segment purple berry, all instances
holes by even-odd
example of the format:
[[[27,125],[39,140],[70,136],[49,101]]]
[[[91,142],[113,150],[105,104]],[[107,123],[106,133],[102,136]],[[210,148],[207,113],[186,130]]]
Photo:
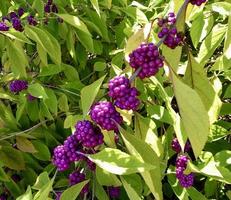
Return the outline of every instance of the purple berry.
[[[18,18],[18,15],[14,12],[10,12],[9,15],[11,19],[16,18]]]
[[[35,26],[38,24],[38,23],[34,17],[35,16],[29,15],[31,16],[28,16],[27,20],[30,25]]]
[[[182,151],[181,148],[181,147],[177,138],[174,138],[172,141],[171,145],[173,150],[177,153],[180,153]],[[188,139],[187,141],[184,148],[184,152],[187,152],[191,150],[191,145]]]
[[[182,168],[186,169],[187,163],[189,159],[188,157],[184,155],[180,155],[180,157],[179,155],[176,161],[176,165],[177,169],[178,167],[182,167]]]
[[[188,157],[184,155],[181,155],[177,158],[176,163],[176,178],[178,179],[181,186],[187,188],[192,186],[193,185],[194,175],[193,173],[188,174],[184,174],[184,170],[186,169],[187,165],[187,163],[189,159]]]
[[[7,26],[4,22],[0,22],[0,31],[8,31],[9,30],[9,26]]]
[[[109,96],[115,99],[115,98],[122,97],[126,94],[127,94],[127,92],[130,88],[131,87],[130,84],[129,79],[124,76],[117,76],[115,77],[109,81],[109,85],[108,83],[109,89]]]
[[[103,142],[103,134],[102,134],[100,129],[98,126],[94,126],[93,123],[87,120],[83,120],[85,121],[80,121],[75,125],[76,129],[75,136],[77,140],[81,142],[83,146],[89,148],[93,148],[97,146],[102,144]]]
[[[24,9],[23,8],[19,8],[18,11],[18,16],[21,17],[24,13]]]
[[[116,110],[114,106],[111,102],[102,101],[93,105],[90,112],[91,119],[100,126],[101,126],[101,128],[109,131],[110,130],[118,130],[117,125],[116,123],[121,124],[123,120],[123,119],[119,113]]]
[[[11,82],[9,86],[10,91],[15,93],[19,92],[23,90],[26,90],[28,87],[28,82],[23,80],[15,80]]]
[[[21,32],[24,30],[22,24],[21,25],[21,20],[19,18],[15,17],[16,18],[12,18],[12,24],[14,29]]]
[[[115,77],[109,81],[109,96],[113,98],[115,101],[115,106],[119,107],[120,109],[124,109],[128,110],[133,109],[131,110],[136,110],[140,103],[140,101],[135,97],[139,95],[139,94],[136,88],[131,88],[130,84],[129,79],[124,76],[119,76]]]
[[[160,57],[158,49],[153,43],[150,43],[146,44],[142,44],[128,56],[130,57],[129,63],[131,67],[136,69],[136,70],[141,67],[141,70],[138,75],[141,79],[145,79],[143,78],[148,77],[155,75],[158,72],[159,68],[163,66],[163,59],[164,58]]]
[[[86,181],[85,176],[85,174],[77,170],[73,172],[69,175],[69,181],[70,185],[74,185],[84,181],[85,179]],[[83,188],[81,192],[82,194],[87,193],[88,193],[89,189],[89,184],[86,184]]]
[[[76,138],[76,134],[75,134],[73,135],[72,135],[68,137],[67,138],[64,142],[64,148],[66,152],[66,154],[70,162],[74,162],[80,160],[81,158],[82,160],[84,156],[77,153],[82,151],[81,145],[80,145],[78,140]]]
[[[46,13],[50,13],[51,11],[51,5],[47,4],[44,6],[44,12]]]
[[[58,9],[56,5],[54,4],[53,4],[51,9],[53,13],[58,13]]]
[[[52,161],[55,166],[57,167],[58,171],[63,171],[68,169],[70,164],[70,162],[68,158],[67,153],[63,145],[58,145],[60,146],[57,146],[54,150]]]
[[[56,192],[56,199],[54,200],[60,200],[61,198],[62,192]]]
[[[190,0],[190,2],[193,6],[194,5],[200,6],[201,4],[206,2],[206,0]]]
[[[0,194],[0,200],[7,200],[7,195],[3,193],[4,194]]]
[[[110,197],[113,198],[119,198],[120,194],[120,187],[115,187],[111,186],[109,187],[108,188],[108,192]]]
[[[48,0],[47,3],[48,5],[52,5],[53,4],[53,0]]]
[[[179,182],[182,187],[187,188],[191,187],[193,184],[194,178],[194,174],[192,173],[188,174],[184,174],[180,177]]]

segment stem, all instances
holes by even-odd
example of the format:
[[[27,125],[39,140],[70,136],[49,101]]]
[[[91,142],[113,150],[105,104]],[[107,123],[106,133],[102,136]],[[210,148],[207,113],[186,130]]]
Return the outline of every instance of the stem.
[[[60,88],[55,86],[43,84],[43,86],[47,87],[52,88],[66,92],[74,95],[80,97],[80,95],[71,91],[70,91],[66,89]]]
[[[139,67],[130,78],[129,82],[132,83],[130,82],[134,82],[133,81],[137,76],[142,69],[142,67]]]
[[[51,121],[49,120],[45,120],[41,122],[30,128],[23,131],[10,133],[11,134],[5,137],[1,138],[0,137],[0,141],[3,140],[8,139],[12,137],[20,135],[33,130],[37,128],[48,121]]]
[[[180,8],[178,12],[176,18],[176,22],[178,20],[180,16],[183,11],[187,6],[190,1],[191,0],[185,0],[183,4]]]

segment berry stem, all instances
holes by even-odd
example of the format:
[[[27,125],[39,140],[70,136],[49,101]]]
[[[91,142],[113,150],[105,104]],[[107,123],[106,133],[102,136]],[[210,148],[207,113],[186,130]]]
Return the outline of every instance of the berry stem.
[[[141,71],[142,67],[139,67],[130,78],[129,81],[131,83],[132,83],[139,73]]]

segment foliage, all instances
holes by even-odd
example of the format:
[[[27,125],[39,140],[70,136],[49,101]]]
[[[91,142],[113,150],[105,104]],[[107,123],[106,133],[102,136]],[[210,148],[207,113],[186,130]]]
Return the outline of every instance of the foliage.
[[[230,133],[231,109],[231,5],[230,1],[210,0],[197,7],[183,0],[149,0],[145,1],[109,0],[54,0],[51,5],[52,13],[43,8],[49,4],[43,0],[0,0],[0,17],[4,16],[23,7],[24,12],[20,19],[22,27],[7,20],[3,20],[9,29],[0,31],[0,179],[0,198],[23,200],[66,199],[93,199],[106,200],[112,197],[111,188],[120,187],[119,199],[155,199],[220,199],[225,200],[231,199],[231,137]],[[103,100],[116,101],[108,95],[108,82],[117,75],[125,75],[130,77],[131,87],[135,87],[139,92],[140,105],[135,111],[116,109],[123,118],[123,123],[114,122],[119,130],[102,130],[104,137],[104,143],[85,152],[79,152],[83,160],[70,164],[70,168],[63,172],[58,172],[52,163],[53,149],[64,142],[75,130],[76,123],[81,120],[90,120],[90,111],[95,103]],[[141,79],[137,76],[140,71],[132,69],[129,55],[143,43],[155,43],[159,48],[164,64],[154,76]],[[167,16],[169,12],[177,13],[176,24],[177,31],[183,35],[179,45],[171,49],[165,45],[165,38],[159,39],[158,18]],[[175,164],[177,156],[171,147],[172,140],[176,137],[179,144],[178,149],[183,149],[189,139],[192,149],[187,152],[178,152],[178,155],[184,154],[190,158],[184,175],[194,174],[194,186],[183,188],[175,174],[177,168]],[[74,169],[81,169],[86,175],[86,180],[71,186],[68,181],[68,176]],[[13,93],[9,88],[13,80],[27,80],[28,88]],[[89,188],[88,193],[83,192],[84,188]]]

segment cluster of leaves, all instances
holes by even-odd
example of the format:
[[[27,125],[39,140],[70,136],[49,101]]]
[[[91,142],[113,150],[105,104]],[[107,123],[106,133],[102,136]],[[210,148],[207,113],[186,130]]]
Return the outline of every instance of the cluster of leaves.
[[[0,193],[7,194],[8,199],[31,199],[42,200],[55,198],[57,191],[64,191],[61,199],[75,200],[82,188],[89,180],[73,186],[68,187],[67,173],[55,173],[55,168],[51,163],[51,153],[54,147],[63,142],[72,131],[76,122],[86,117],[93,102],[106,98],[107,82],[116,75],[124,74],[131,75],[133,70],[127,63],[128,55],[142,43],[148,40],[158,44],[158,28],[155,19],[171,11],[177,12],[183,3],[183,0],[158,1],[94,0],[53,0],[59,9],[58,17],[63,19],[64,23],[57,23],[57,17],[50,18],[48,24],[42,24],[36,27],[26,25],[23,33],[12,30],[0,32],[0,54],[1,60],[0,85]],[[182,11],[177,22],[177,29],[185,33],[184,45],[172,50],[165,46],[160,46],[166,65],[156,76],[145,80],[135,79],[135,85],[139,91],[142,104],[138,112],[130,112],[119,110],[125,122],[120,129],[120,141],[116,144],[114,140],[114,133],[104,131],[104,144],[100,153],[88,156],[97,166],[96,171],[89,176],[92,190],[92,199],[107,200],[109,198],[103,186],[121,186],[120,199],[182,199],[231,199],[231,171],[230,164],[231,150],[230,139],[231,88],[230,83],[231,67],[231,4],[227,1],[212,0],[198,7],[190,5]],[[175,133],[182,148],[189,137],[193,151],[187,171],[196,173],[194,188],[182,189],[175,177],[175,155],[170,146]],[[8,1],[0,0],[0,10],[2,16],[20,7],[24,7],[25,15],[35,11],[38,19],[44,16],[44,0],[14,0]],[[16,94],[10,93],[8,86],[10,80],[19,79],[26,79],[29,83],[27,91]],[[27,92],[38,98],[32,101],[27,101]]]

